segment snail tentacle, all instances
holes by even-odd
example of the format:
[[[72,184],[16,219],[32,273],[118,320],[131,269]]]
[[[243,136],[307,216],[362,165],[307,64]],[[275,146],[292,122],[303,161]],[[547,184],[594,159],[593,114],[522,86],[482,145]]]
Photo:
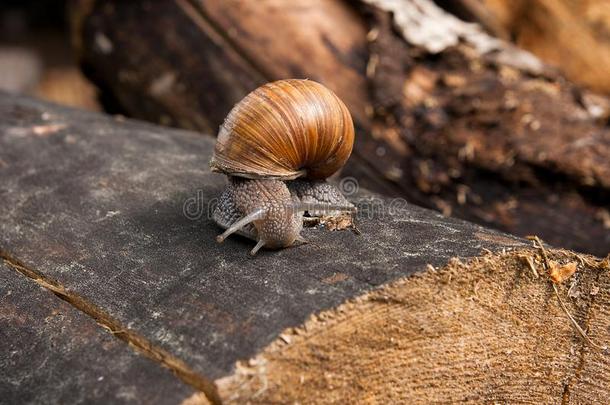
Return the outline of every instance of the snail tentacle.
[[[265,245],[265,241],[261,239],[261,240],[258,241],[255,247],[251,250],[250,255],[255,256],[258,251]]]
[[[234,233],[239,231],[246,225],[265,217],[265,210],[262,208],[260,208],[242,218],[238,221],[234,223],[228,228],[221,235],[217,236],[217,242],[221,243],[229,236]]]

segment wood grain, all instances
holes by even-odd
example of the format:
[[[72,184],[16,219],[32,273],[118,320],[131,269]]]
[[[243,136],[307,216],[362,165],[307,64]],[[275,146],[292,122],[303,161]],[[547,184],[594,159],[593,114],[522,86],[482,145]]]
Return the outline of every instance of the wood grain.
[[[576,275],[554,294],[550,279],[543,269],[543,260],[539,252],[527,249],[500,254],[489,254],[464,262],[455,260],[446,267],[397,281],[309,319],[303,327],[287,330],[258,356],[240,363],[234,374],[219,381],[220,390],[227,403],[250,403],[257,404],[281,402],[344,403],[346,397],[357,403],[584,403],[604,403],[610,393],[607,374],[610,363],[607,346],[610,339],[607,290],[609,263],[582,256],[583,264],[571,252],[549,251],[549,258],[567,263],[579,263]],[[588,330],[589,341],[585,341],[574,328],[558,299],[566,303],[566,308],[579,324]],[[530,258],[540,273],[536,278],[524,258]]]
[[[136,353],[125,343],[119,340],[89,317],[24,275],[0,260],[0,363],[0,403],[58,403],[175,404],[193,395],[193,388],[184,384],[167,369]]]

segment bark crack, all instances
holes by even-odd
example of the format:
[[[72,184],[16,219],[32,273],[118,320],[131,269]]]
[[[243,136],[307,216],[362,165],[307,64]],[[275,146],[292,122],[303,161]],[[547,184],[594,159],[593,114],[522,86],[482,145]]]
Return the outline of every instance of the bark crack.
[[[136,332],[128,328],[104,310],[81,296],[71,291],[57,281],[50,278],[33,269],[28,267],[5,251],[0,250],[0,259],[9,267],[48,290],[78,310],[92,318],[101,326],[117,338],[127,343],[138,352],[149,358],[155,362],[171,370],[175,376],[185,383],[204,393],[208,400],[214,404],[221,404],[215,383],[201,375],[191,368],[183,361]]]
[[[578,346],[579,350],[578,357],[578,362],[573,374],[565,385],[562,401],[562,404],[570,404],[570,396],[572,385],[578,381],[586,364],[585,363],[586,347],[591,344],[585,339],[579,336],[579,340],[580,344]],[[583,320],[583,330],[588,333],[590,318],[591,320],[591,311],[595,301],[596,295],[588,295],[586,302],[586,308],[584,309]],[[594,279],[594,283],[598,285],[602,272],[598,271]],[[595,346],[592,350],[599,350]]]

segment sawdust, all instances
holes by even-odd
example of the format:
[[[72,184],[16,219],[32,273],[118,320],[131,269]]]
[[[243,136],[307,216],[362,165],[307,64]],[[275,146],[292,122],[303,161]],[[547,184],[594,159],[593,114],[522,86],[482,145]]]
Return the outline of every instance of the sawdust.
[[[305,222],[306,227],[322,226],[331,231],[336,231],[350,229],[354,231],[354,232],[358,232],[354,221],[353,215],[350,213],[342,213],[332,216],[327,216],[323,215],[318,217],[306,217]]]
[[[237,364],[235,374],[216,381],[224,401],[230,403],[318,403],[369,402],[374,403],[503,402],[557,403],[561,401],[579,403],[604,403],[610,395],[610,354],[604,349],[610,338],[610,264],[608,260],[538,247],[495,254],[491,252],[463,263],[456,259],[440,271],[430,268],[422,274],[403,279],[348,302],[335,309],[312,317],[301,327],[287,330],[257,357]],[[560,267],[576,263],[576,269],[567,282],[555,284],[551,281],[546,264],[550,259]],[[573,321],[586,333],[587,340],[577,331]]]

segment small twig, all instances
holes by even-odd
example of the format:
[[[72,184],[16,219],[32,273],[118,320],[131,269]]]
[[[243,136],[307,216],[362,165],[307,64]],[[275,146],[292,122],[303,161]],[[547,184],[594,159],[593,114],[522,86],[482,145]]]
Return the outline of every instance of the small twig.
[[[545,264],[546,269],[549,270],[550,268],[550,262],[546,251],[541,240],[540,241],[539,237],[534,235],[535,236],[527,236],[527,239],[531,240],[535,242],[534,247],[536,247],[536,242],[538,245],[538,247],[541,251]]]
[[[571,314],[562,299],[557,288],[556,284],[550,280],[556,296],[563,310],[566,314],[574,327],[585,341],[592,346],[598,349],[603,351],[607,350],[607,346],[600,346],[593,342],[582,328],[577,322]],[[546,251],[541,240],[536,236],[529,236],[526,238],[535,242],[535,247],[539,248],[543,257],[545,266],[547,270],[551,270],[550,261]]]
[[[558,290],[556,285],[552,284],[555,293],[557,297],[562,308],[576,329],[580,334],[584,340],[592,346],[601,350],[607,350],[607,346],[600,346],[595,343],[590,339],[586,333],[577,322],[570,313],[567,307],[561,298]]]

